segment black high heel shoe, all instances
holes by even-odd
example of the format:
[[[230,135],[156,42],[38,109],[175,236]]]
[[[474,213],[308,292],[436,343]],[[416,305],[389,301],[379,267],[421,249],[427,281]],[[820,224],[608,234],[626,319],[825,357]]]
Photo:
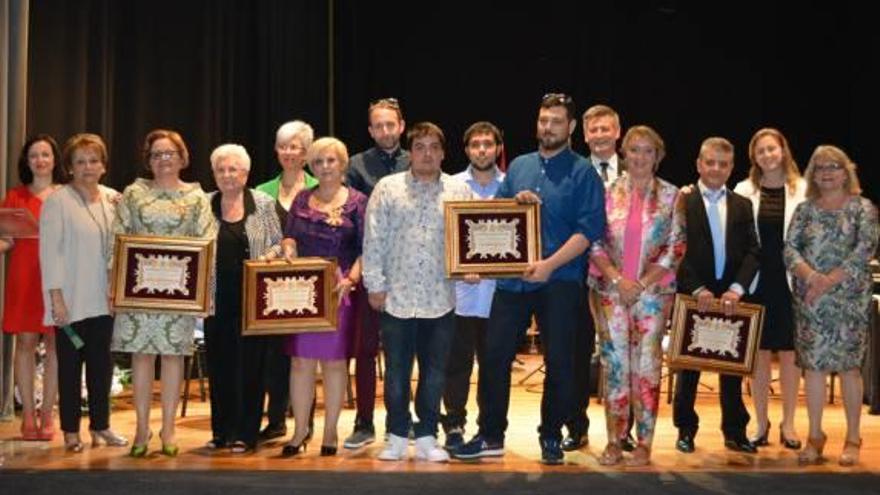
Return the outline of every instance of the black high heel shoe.
[[[780,442],[785,448],[793,450],[801,450],[802,444],[800,440],[795,438],[796,439],[790,439],[785,437],[784,430],[780,424]]]
[[[338,450],[336,445],[329,446],[325,445],[322,445],[321,448],[320,452],[320,456],[334,456],[337,454],[337,450]]]
[[[769,446],[769,433],[771,426],[768,421],[766,430],[761,434],[751,439],[750,441],[754,446],[758,447],[762,447]]]
[[[298,444],[288,443],[283,446],[281,453],[281,457],[286,458],[297,456],[301,453],[306,451],[308,443],[308,439],[305,439]]]

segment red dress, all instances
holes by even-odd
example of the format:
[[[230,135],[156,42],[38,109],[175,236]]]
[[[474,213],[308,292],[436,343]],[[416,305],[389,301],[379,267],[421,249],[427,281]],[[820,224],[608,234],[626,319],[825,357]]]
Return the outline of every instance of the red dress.
[[[43,326],[44,308],[39,260],[39,239],[15,239],[15,244],[7,254],[9,261],[6,277],[4,311],[2,323],[3,331],[7,333],[45,333],[51,331],[53,327]],[[2,207],[27,208],[38,220],[43,201],[31,193],[27,186],[23,185],[10,190],[2,203]]]

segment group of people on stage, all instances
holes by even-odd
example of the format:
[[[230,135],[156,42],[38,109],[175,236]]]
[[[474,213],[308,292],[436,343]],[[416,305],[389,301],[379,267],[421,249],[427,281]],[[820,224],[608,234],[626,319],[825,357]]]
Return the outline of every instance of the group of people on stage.
[[[85,448],[80,434],[82,369],[85,364],[92,445],[128,446],[130,457],[145,457],[151,440],[150,413],[157,355],[161,361],[161,454],[176,457],[175,418],[183,374],[183,357],[192,354],[195,317],[169,313],[114,311],[108,289],[115,235],[129,234],[194,237],[216,241],[216,261],[211,280],[211,314],[204,323],[211,405],[211,438],[206,447],[246,455],[268,440],[287,435],[286,411],[292,403],[295,428],[279,454],[287,458],[302,454],[313,436],[316,376],[320,365],[325,410],[320,455],[335,456],[340,442],[337,432],[352,358],[355,362],[357,409],[354,430],[341,444],[353,450],[375,442],[376,360],[380,341],[384,356],[385,443],[377,458],[388,461],[407,459],[412,438],[416,459],[435,462],[504,456],[513,361],[520,341],[533,319],[540,330],[546,370],[538,431],[542,463],[557,464],[588,443],[590,362],[598,338],[608,441],[598,460],[603,466],[649,464],[659,404],[663,338],[675,292],[692,295],[703,312],[715,301],[731,316],[741,301],[762,303],[767,311],[751,387],[758,427],[749,439],[740,376],[721,374],[721,427],[727,449],[751,454],[771,442],[768,402],[772,353],[778,353],[783,404],[778,440],[804,463],[822,462],[826,437],[821,428],[825,383],[830,372],[840,376],[847,427],[839,464],[859,462],[862,389],[860,367],[865,353],[872,285],[868,265],[878,243],[878,211],[861,193],[855,165],[842,149],[827,144],[815,148],[802,178],[785,136],[774,128],[759,129],[749,144],[750,175],[732,190],[726,187],[734,165],[734,146],[722,137],[705,138],[696,157],[697,182],[680,189],[657,176],[667,148],[657,131],[643,124],[630,127],[622,137],[619,115],[606,105],[591,106],[582,116],[588,158],[573,151],[570,142],[578,120],[571,97],[555,92],[541,98],[536,119],[537,151],[514,158],[505,174],[498,165],[504,145],[501,131],[490,122],[474,122],[463,135],[468,167],[454,177],[441,171],[447,147],[445,133],[430,121],[407,126],[397,99],[378,99],[368,107],[368,130],[376,146],[351,157],[344,143],[333,137],[316,138],[307,122],[291,121],[279,127],[274,144],[281,174],[254,189],[246,187],[252,161],[243,145],[223,143],[209,156],[217,191],[207,195],[197,183],[182,182],[180,172],[191,164],[186,144],[176,131],[157,129],[147,134],[143,148],[144,175],[120,193],[100,184],[109,167],[107,148],[100,135],[76,134],[60,149],[51,136],[36,135],[24,144],[18,166],[21,185],[8,192],[2,206],[27,208],[40,220],[40,239],[0,238],[0,251],[11,251],[2,330],[17,334],[15,374],[23,405],[21,431],[24,440],[52,440],[56,392],[65,448],[76,453]],[[445,276],[444,201],[509,197],[521,203],[540,203],[541,260],[530,264],[521,277],[495,280],[472,275],[455,282]],[[335,331],[244,337],[241,333],[243,263],[251,259],[292,259],[299,256],[334,257],[337,261],[338,324]],[[131,441],[110,429],[111,352],[131,353],[137,428]],[[679,371],[673,409],[678,451],[693,453],[700,419],[694,408],[699,371]],[[475,355],[478,361],[476,434],[465,440],[466,410]],[[810,431],[801,443],[794,422],[801,370],[804,375]],[[34,408],[35,349],[42,335],[46,344],[42,407]],[[414,398],[410,384],[415,361],[419,369]],[[266,393],[269,397],[267,425],[261,430]],[[405,131],[410,149],[400,146]]]

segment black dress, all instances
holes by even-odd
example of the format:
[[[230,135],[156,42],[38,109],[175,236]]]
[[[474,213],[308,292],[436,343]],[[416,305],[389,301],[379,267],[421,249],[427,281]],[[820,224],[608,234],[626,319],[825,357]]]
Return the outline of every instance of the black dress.
[[[759,258],[760,262],[760,275],[756,292],[757,300],[766,307],[763,331],[761,336],[760,349],[777,351],[782,350],[793,350],[793,333],[794,325],[792,309],[792,299],[786,276],[786,272],[782,254],[784,245],[783,234],[784,230],[785,188],[761,188],[761,196],[760,207],[757,215],[759,236],[761,245]]]

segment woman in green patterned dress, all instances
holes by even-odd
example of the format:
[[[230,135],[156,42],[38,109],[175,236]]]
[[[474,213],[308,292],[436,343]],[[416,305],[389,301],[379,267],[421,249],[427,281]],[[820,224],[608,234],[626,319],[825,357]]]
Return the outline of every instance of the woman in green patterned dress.
[[[177,132],[162,129],[150,132],[145,139],[143,156],[150,178],[137,180],[126,188],[117,207],[113,230],[114,234],[140,234],[215,239],[217,226],[208,199],[198,183],[186,183],[180,180],[180,172],[189,165],[189,153],[183,140]],[[127,312],[118,312],[115,318],[112,351],[132,353],[133,392],[137,421],[137,430],[130,453],[131,457],[144,457],[152,434],[149,428],[149,420],[156,356],[161,357],[161,387],[162,427],[160,433],[163,455],[177,456],[178,449],[175,439],[175,419],[183,374],[183,358],[192,353],[196,317],[174,314]]]
[[[828,145],[816,147],[806,171],[807,199],[797,207],[790,225],[784,251],[785,264],[794,277],[793,306],[796,324],[795,345],[797,364],[804,370],[810,433],[807,444],[799,455],[799,462],[807,464],[821,463],[826,437],[821,427],[825,385],[829,373],[838,373],[841,379],[847,430],[843,451],[839,459],[839,465],[850,466],[858,463],[861,441],[859,424],[862,398],[862,383],[860,368],[866,349],[872,281],[868,264],[877,246],[878,234],[878,212],[869,200],[862,197],[855,165],[841,149]]]

